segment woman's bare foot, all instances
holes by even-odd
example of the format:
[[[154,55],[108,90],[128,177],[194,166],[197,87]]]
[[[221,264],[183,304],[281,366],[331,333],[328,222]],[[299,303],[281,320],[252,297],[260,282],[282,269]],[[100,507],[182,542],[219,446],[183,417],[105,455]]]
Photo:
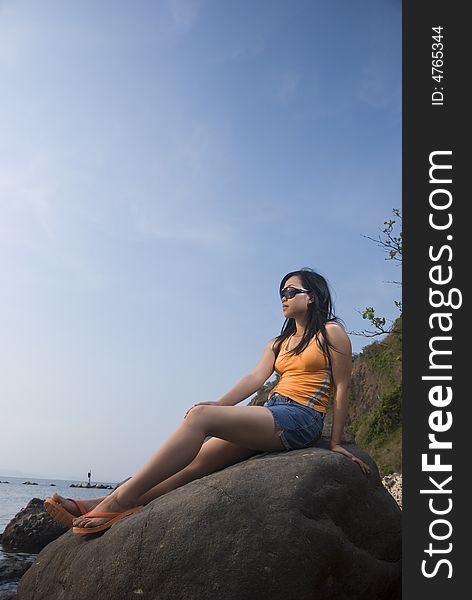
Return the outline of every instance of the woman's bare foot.
[[[54,493],[51,498],[56,502],[62,506],[65,510],[75,517],[81,516],[77,505],[71,500],[62,496],[57,493]],[[98,504],[104,500],[108,496],[102,496],[102,497],[87,499],[80,499],[80,503],[84,505],[88,512],[94,509]]]
[[[130,502],[126,500],[118,500],[117,495],[113,493],[103,498],[105,499],[92,508],[92,513],[109,512],[113,512],[120,513],[137,506],[138,502]],[[73,523],[74,527],[97,527],[108,522],[113,517],[103,518],[88,518],[85,516],[81,516],[74,519]]]

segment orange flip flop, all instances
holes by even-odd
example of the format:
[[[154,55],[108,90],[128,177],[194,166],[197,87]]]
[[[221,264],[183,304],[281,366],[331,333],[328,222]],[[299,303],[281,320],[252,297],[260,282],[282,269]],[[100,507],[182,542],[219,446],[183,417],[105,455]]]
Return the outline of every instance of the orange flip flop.
[[[81,501],[67,498],[75,504],[80,514],[78,516],[71,513],[65,509],[62,505],[51,498],[47,498],[43,503],[46,510],[55,521],[69,528],[72,528],[74,519],[87,513],[85,506]]]
[[[85,535],[97,533],[107,529],[125,517],[130,515],[144,508],[143,506],[137,506],[139,507],[132,508],[122,512],[90,512],[83,515],[86,518],[110,518],[107,522],[94,527],[73,527],[73,533],[78,534]]]

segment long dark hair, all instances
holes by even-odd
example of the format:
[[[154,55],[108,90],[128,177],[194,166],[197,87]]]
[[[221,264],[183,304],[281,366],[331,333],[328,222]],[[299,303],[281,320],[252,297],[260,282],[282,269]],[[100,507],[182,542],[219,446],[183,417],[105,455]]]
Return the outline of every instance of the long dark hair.
[[[285,286],[285,282],[294,275],[300,278],[303,288],[309,291],[313,302],[308,305],[308,319],[304,334],[296,347],[290,350],[289,354],[298,355],[304,350],[316,334],[318,345],[328,360],[329,367],[331,367],[331,358],[330,349],[336,351],[335,347],[328,341],[325,326],[327,322],[333,322],[342,323],[342,320],[335,316],[334,308],[328,283],[324,277],[310,268],[306,267],[298,271],[291,272],[284,276],[280,284],[280,292]],[[277,358],[284,341],[296,331],[295,319],[287,318],[283,324],[280,335],[275,338],[272,348]],[[319,339],[318,333],[322,333],[322,340]]]

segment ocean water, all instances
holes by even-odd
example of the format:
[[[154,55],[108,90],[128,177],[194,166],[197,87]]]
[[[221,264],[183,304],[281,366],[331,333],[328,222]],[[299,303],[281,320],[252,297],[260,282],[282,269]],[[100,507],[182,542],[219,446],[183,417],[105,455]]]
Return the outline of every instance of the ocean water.
[[[104,489],[70,488],[71,483],[80,483],[72,480],[34,479],[3,476],[0,472],[0,482],[8,481],[10,483],[0,483],[0,533],[2,533],[9,522],[33,497],[44,499],[56,492],[63,496],[81,499],[94,497],[109,494],[110,490]],[[29,481],[37,483],[39,485],[23,485],[24,481]],[[104,484],[117,485],[113,482],[99,482]]]
[[[23,478],[4,476],[0,472],[0,494],[0,533],[2,533],[9,522],[34,497],[44,499],[56,492],[63,496],[81,499],[85,499],[108,494],[111,490],[104,489],[70,488],[71,483],[78,483],[77,481],[67,480]],[[0,562],[11,556],[21,559],[32,556],[20,553],[11,553],[4,551],[0,544]],[[10,583],[0,582],[0,592],[15,591],[17,583]],[[24,485],[25,480],[37,483],[39,485]],[[116,485],[116,482],[99,482],[105,484]]]

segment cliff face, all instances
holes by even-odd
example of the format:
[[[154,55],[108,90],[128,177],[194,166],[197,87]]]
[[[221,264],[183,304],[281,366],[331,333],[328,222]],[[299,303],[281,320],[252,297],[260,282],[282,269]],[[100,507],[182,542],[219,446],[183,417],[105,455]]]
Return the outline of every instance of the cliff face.
[[[370,454],[376,462],[382,475],[393,472],[401,472],[402,466],[402,324],[401,316],[395,323],[392,332],[383,340],[374,342],[365,347],[361,353],[353,358],[353,364],[350,403],[347,427],[356,438],[356,443]]]

